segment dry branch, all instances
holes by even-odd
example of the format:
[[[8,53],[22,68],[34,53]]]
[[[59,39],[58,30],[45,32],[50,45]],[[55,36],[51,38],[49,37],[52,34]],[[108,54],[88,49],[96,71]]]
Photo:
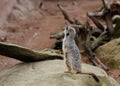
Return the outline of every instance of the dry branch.
[[[112,17],[116,15],[120,15],[120,5],[119,1],[114,1],[111,3],[110,3],[106,0],[102,0],[103,4],[103,6],[101,10],[94,12],[90,12],[88,13],[88,17],[94,22],[98,29],[102,29],[100,30],[105,31],[107,29],[107,33],[108,37],[107,35],[108,38],[109,36],[108,41],[110,41],[114,33],[113,22]],[[99,21],[99,19],[103,19],[106,23],[107,28],[104,28],[103,26]]]
[[[105,9],[110,9],[110,5],[107,0],[102,0],[103,6],[104,4]]]
[[[70,24],[74,24],[81,25],[81,23],[76,19],[72,20],[68,14],[63,7],[59,4],[56,6],[58,6],[64,16],[65,20],[67,20]]]
[[[90,13],[87,13],[87,16],[92,20],[99,30],[101,30],[102,33],[105,29],[104,27],[98,20],[95,16],[99,16],[98,15],[100,16],[100,13],[95,12],[97,13],[88,12]],[[102,15],[101,14],[101,16],[102,16]]]
[[[61,59],[64,57],[60,54],[58,52],[57,54],[55,50],[51,50],[37,51],[25,48],[17,45],[11,44],[0,42],[0,55],[2,55],[12,58],[25,62],[32,62],[37,61],[48,60],[57,59]]]

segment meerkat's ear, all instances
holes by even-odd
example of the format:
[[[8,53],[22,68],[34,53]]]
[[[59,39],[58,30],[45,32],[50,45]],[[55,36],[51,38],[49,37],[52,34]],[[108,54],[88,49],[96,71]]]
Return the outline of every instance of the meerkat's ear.
[[[67,25],[63,27],[63,30],[68,30],[68,26]]]

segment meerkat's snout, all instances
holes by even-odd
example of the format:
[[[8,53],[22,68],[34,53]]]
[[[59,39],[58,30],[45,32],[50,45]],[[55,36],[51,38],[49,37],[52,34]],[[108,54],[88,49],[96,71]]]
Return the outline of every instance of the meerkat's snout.
[[[65,26],[64,29],[64,34],[65,36],[69,36],[68,26]]]

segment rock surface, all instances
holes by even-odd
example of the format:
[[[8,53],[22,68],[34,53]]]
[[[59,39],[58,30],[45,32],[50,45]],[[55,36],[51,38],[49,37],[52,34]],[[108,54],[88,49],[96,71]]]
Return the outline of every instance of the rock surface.
[[[48,61],[39,62],[31,63],[25,63],[19,64],[12,68],[1,72],[0,75],[0,86],[119,86],[119,85],[115,80],[108,76],[107,75],[102,69],[96,67],[90,66],[92,65],[83,64],[82,72],[92,72],[96,74],[99,77],[100,81],[98,84],[90,75],[78,74],[63,73],[65,70],[65,65],[64,65],[62,60],[50,60]]]
[[[8,18],[9,20],[18,19],[22,19],[23,20],[29,17],[30,15],[30,17],[33,16],[41,16],[41,14],[39,12],[40,8],[39,10],[39,4],[43,1],[41,0],[16,0],[16,4],[14,5],[13,9]]]
[[[98,48],[96,51],[98,57],[100,57],[100,58],[103,62],[104,63],[110,67],[113,68],[117,68],[118,69],[119,68],[120,70],[120,38],[116,39],[115,39]]]

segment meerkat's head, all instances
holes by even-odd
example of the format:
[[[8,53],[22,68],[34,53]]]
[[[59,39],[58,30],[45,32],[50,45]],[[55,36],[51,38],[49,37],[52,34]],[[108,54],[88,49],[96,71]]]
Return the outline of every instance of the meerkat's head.
[[[64,29],[64,33],[65,37],[72,39],[74,39],[74,38],[76,34],[76,32],[74,28],[70,26],[66,26]]]

